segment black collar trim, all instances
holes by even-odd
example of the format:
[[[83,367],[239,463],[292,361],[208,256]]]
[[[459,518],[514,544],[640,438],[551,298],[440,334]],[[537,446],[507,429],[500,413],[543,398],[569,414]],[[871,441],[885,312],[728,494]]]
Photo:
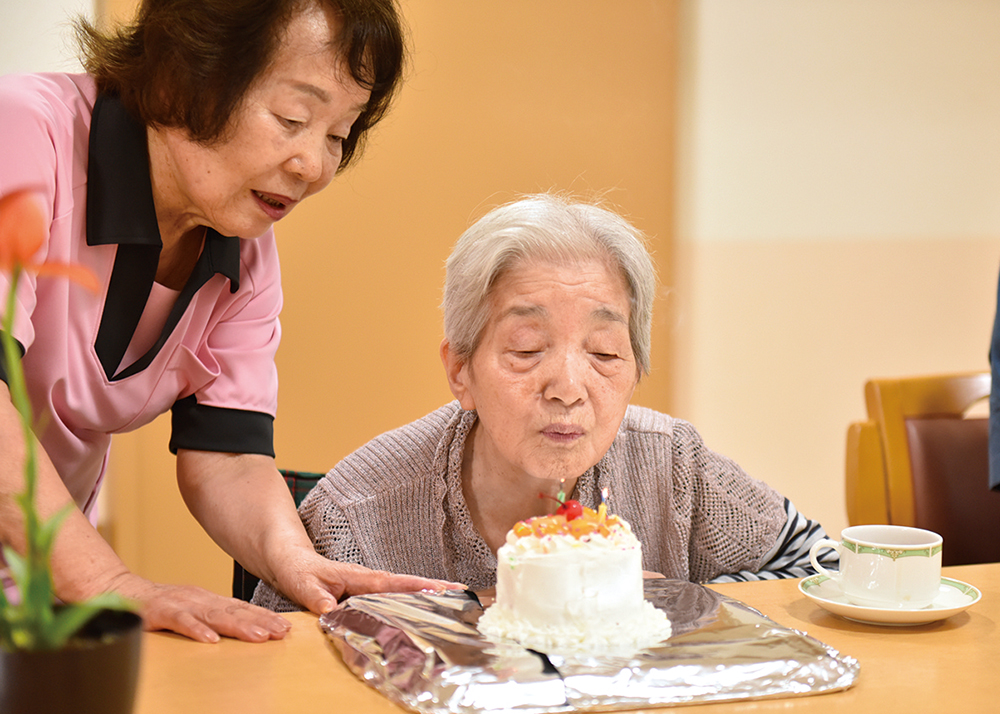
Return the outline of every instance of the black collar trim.
[[[239,290],[240,238],[223,236],[211,229],[207,230],[203,250],[156,343],[144,356],[116,375],[117,370],[137,327],[152,287],[162,246],[152,195],[146,129],[142,124],[131,117],[116,97],[100,94],[95,103],[90,134],[87,197],[87,245],[118,245],[95,348],[108,379],[118,380],[141,371],[155,358],[198,290],[217,273],[229,279],[231,294]]]
[[[145,127],[130,116],[117,98],[99,94],[95,103],[90,133],[87,196],[87,245],[128,244],[154,246],[158,249],[162,246],[153,202]]]

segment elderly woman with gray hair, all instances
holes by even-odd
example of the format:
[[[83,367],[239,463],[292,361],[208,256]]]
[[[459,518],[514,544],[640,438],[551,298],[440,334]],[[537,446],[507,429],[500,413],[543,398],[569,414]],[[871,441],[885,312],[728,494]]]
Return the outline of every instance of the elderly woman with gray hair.
[[[299,512],[318,551],[329,558],[376,569],[461,582],[478,591],[495,585],[496,551],[515,522],[554,511],[558,502],[538,496],[560,492],[596,509],[606,487],[608,508],[629,521],[643,545],[644,569],[695,582],[805,576],[810,573],[809,546],[825,534],[819,525],[799,515],[792,504],[769,486],[748,476],[736,463],[708,449],[691,424],[629,403],[640,377],[649,370],[652,309],[657,279],[640,232],[619,216],[603,208],[540,194],[497,208],[478,221],[461,237],[448,261],[443,305],[446,336],[439,350],[455,401],[416,421],[374,439],[334,467],[303,502]],[[280,610],[295,606],[265,583],[255,592],[255,603]]]

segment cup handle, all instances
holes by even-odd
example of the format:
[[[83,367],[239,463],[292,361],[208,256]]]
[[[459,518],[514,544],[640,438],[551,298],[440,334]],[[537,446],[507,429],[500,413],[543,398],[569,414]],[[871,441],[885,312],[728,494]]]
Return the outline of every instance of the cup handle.
[[[829,539],[821,539],[812,545],[809,555],[811,564],[817,572],[839,582],[840,576],[840,572],[828,570],[819,563],[817,555],[820,549],[826,547],[832,548],[840,554],[840,543]]]

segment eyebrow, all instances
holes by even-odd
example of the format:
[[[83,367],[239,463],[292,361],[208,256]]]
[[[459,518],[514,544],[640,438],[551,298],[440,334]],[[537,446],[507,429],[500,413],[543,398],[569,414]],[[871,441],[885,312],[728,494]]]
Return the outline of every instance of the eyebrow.
[[[592,316],[604,321],[616,322],[628,326],[628,319],[620,313],[605,306],[601,306],[592,312]]]
[[[535,305],[515,305],[506,310],[501,319],[509,316],[520,317],[541,317],[547,315],[547,310],[541,306]]]

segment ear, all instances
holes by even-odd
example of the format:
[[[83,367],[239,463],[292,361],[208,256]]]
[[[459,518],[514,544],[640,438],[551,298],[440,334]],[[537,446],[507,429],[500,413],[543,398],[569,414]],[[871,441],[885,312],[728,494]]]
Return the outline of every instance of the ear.
[[[460,403],[463,409],[470,410],[475,410],[475,403],[469,383],[469,367],[468,363],[459,359],[452,350],[449,342],[446,338],[440,345],[440,356],[443,363],[451,392]]]

